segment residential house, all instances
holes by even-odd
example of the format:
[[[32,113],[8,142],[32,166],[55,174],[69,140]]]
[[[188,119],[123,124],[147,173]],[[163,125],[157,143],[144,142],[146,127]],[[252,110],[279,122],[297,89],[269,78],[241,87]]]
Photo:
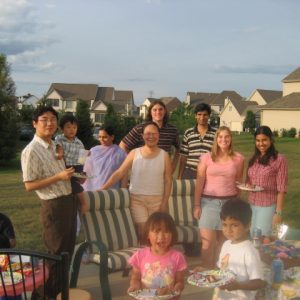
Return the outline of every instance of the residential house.
[[[247,101],[253,101],[258,103],[258,105],[264,105],[282,97],[282,91],[271,90],[257,89],[252,92],[252,93],[247,99]]]
[[[229,127],[231,131],[234,131],[241,132],[244,130],[243,125],[244,120],[248,111],[250,110],[254,112],[254,115],[258,110],[258,103],[253,101],[249,101],[234,99],[235,98],[229,99],[229,98],[225,100],[225,105],[223,109],[220,114],[220,126],[225,126]]]
[[[273,101],[261,107],[261,124],[269,126],[273,130],[289,129],[293,127],[299,131],[300,127],[300,68],[298,68],[288,75],[282,80],[283,86],[283,97]]]
[[[147,113],[148,113],[148,109],[152,102],[157,101],[162,101],[165,105],[168,112],[169,113],[173,113],[171,112],[179,106],[182,102],[176,97],[163,97],[159,98],[146,98],[144,102],[140,105],[140,110],[139,114],[142,119],[146,119]]]
[[[95,84],[76,84],[56,83],[52,83],[46,95],[46,98],[56,110],[75,113],[78,99],[88,102],[90,108],[91,118],[95,124],[101,124],[103,123],[108,104],[112,104],[116,112],[123,115],[130,116],[135,115],[136,107],[134,104],[133,91],[119,91],[114,89],[114,87],[100,87]]]
[[[211,105],[211,104],[215,98],[219,95],[219,93],[215,93],[199,92],[187,92],[186,98],[185,101],[186,103],[194,108],[197,104],[201,103],[205,103]]]
[[[29,93],[27,95],[19,96],[17,98],[18,108],[21,109],[22,109],[23,106],[31,106],[36,107],[39,100],[36,96]]]

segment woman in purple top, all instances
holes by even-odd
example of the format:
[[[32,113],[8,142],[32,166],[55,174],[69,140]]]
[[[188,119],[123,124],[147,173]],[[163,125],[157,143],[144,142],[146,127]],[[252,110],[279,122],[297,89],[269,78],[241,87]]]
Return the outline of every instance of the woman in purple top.
[[[287,192],[288,170],[288,166],[286,158],[275,149],[273,136],[271,129],[267,126],[261,126],[256,131],[254,135],[255,139],[255,151],[249,162],[246,183],[251,186],[258,186],[263,188],[263,191],[255,192],[249,192],[248,199],[252,208],[252,225],[251,232],[253,233],[253,228],[261,228],[263,236],[270,236],[273,229],[271,228],[282,222],[282,212],[284,204],[285,193]]]
[[[125,151],[121,149],[117,144],[113,144],[114,138],[114,132],[112,127],[106,126],[108,127],[101,127],[99,131],[99,139],[100,145],[94,147],[90,149],[90,154],[87,158],[84,166],[84,170],[90,178],[85,181],[83,185],[85,191],[92,191],[99,190],[100,188],[120,166],[123,162],[127,155]],[[127,187],[127,176],[124,176],[124,178],[113,185],[111,188]]]

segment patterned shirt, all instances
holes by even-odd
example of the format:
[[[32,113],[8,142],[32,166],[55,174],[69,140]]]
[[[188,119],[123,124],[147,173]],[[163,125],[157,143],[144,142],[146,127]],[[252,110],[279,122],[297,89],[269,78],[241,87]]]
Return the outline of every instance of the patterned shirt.
[[[264,190],[260,192],[249,192],[248,198],[250,203],[254,205],[261,206],[270,206],[276,204],[278,192],[287,192],[288,174],[288,166],[286,158],[282,154],[278,154],[277,158],[276,160],[272,159],[270,160],[268,165],[264,165],[260,164],[256,161],[248,170],[248,183],[262,187]]]
[[[57,160],[55,154],[56,156],[56,148],[54,142],[52,142],[49,144],[39,137],[36,134],[33,139],[25,148],[22,152],[21,158],[21,162],[23,174],[23,182],[33,181],[50,177],[64,170],[65,170],[65,164],[63,160]],[[46,187],[36,190],[36,192],[40,199],[45,200],[54,199],[58,197],[71,194],[71,186],[70,181],[66,181],[60,180]]]
[[[177,149],[179,149],[179,136],[178,131],[176,127],[170,124],[166,124],[159,129],[159,136],[158,147],[159,147],[169,153],[171,153],[171,147],[173,146]],[[122,142],[126,145],[129,150],[140,147],[144,145],[144,141],[142,136],[143,128],[146,124],[138,124],[123,138]]]
[[[66,166],[70,166],[79,165],[78,161],[79,155],[79,150],[84,150],[84,146],[82,142],[76,137],[71,141],[64,136],[64,134],[60,134],[62,135],[57,135],[55,138],[55,143],[61,145],[63,148],[64,154],[63,154],[66,165]]]
[[[195,127],[187,129],[184,134],[180,150],[180,154],[187,157],[186,168],[188,168],[196,171],[198,164],[200,156],[205,153],[210,152],[212,147],[216,130],[209,125],[206,133],[203,139],[199,133],[196,125]]]

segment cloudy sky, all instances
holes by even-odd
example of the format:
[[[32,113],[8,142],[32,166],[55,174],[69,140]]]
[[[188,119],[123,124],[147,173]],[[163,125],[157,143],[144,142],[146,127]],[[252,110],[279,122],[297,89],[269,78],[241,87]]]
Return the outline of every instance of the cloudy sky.
[[[39,97],[46,93],[51,83],[55,82],[72,83],[94,83],[100,86],[112,86],[119,90],[133,90],[135,100],[138,104],[146,97],[176,96],[183,101],[187,91],[200,92],[220,92],[224,90],[234,90],[246,98],[256,88],[281,90],[282,86],[281,80],[300,65],[300,0],[253,0],[249,1],[237,0],[0,0],[0,52],[5,54],[11,66],[11,75],[17,86],[17,95],[31,93]]]

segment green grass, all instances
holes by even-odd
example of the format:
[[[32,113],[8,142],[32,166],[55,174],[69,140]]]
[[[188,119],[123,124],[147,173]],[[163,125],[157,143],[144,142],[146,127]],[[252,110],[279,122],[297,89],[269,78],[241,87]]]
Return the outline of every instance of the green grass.
[[[10,164],[9,167],[0,167],[0,211],[6,214],[11,218],[15,228],[17,239],[17,243],[18,247],[28,249],[43,250],[39,212],[40,202],[35,192],[27,193],[22,182],[22,176],[19,158]],[[298,198],[300,194],[300,161],[299,159],[300,139],[284,138],[277,138],[275,147],[287,157],[289,166],[289,179],[288,192],[286,196],[286,203],[284,209],[284,222],[294,228],[300,228],[300,207]],[[247,160],[253,152],[254,148],[253,138],[248,134],[234,135],[234,150],[241,152]],[[242,195],[246,199],[246,192]]]

